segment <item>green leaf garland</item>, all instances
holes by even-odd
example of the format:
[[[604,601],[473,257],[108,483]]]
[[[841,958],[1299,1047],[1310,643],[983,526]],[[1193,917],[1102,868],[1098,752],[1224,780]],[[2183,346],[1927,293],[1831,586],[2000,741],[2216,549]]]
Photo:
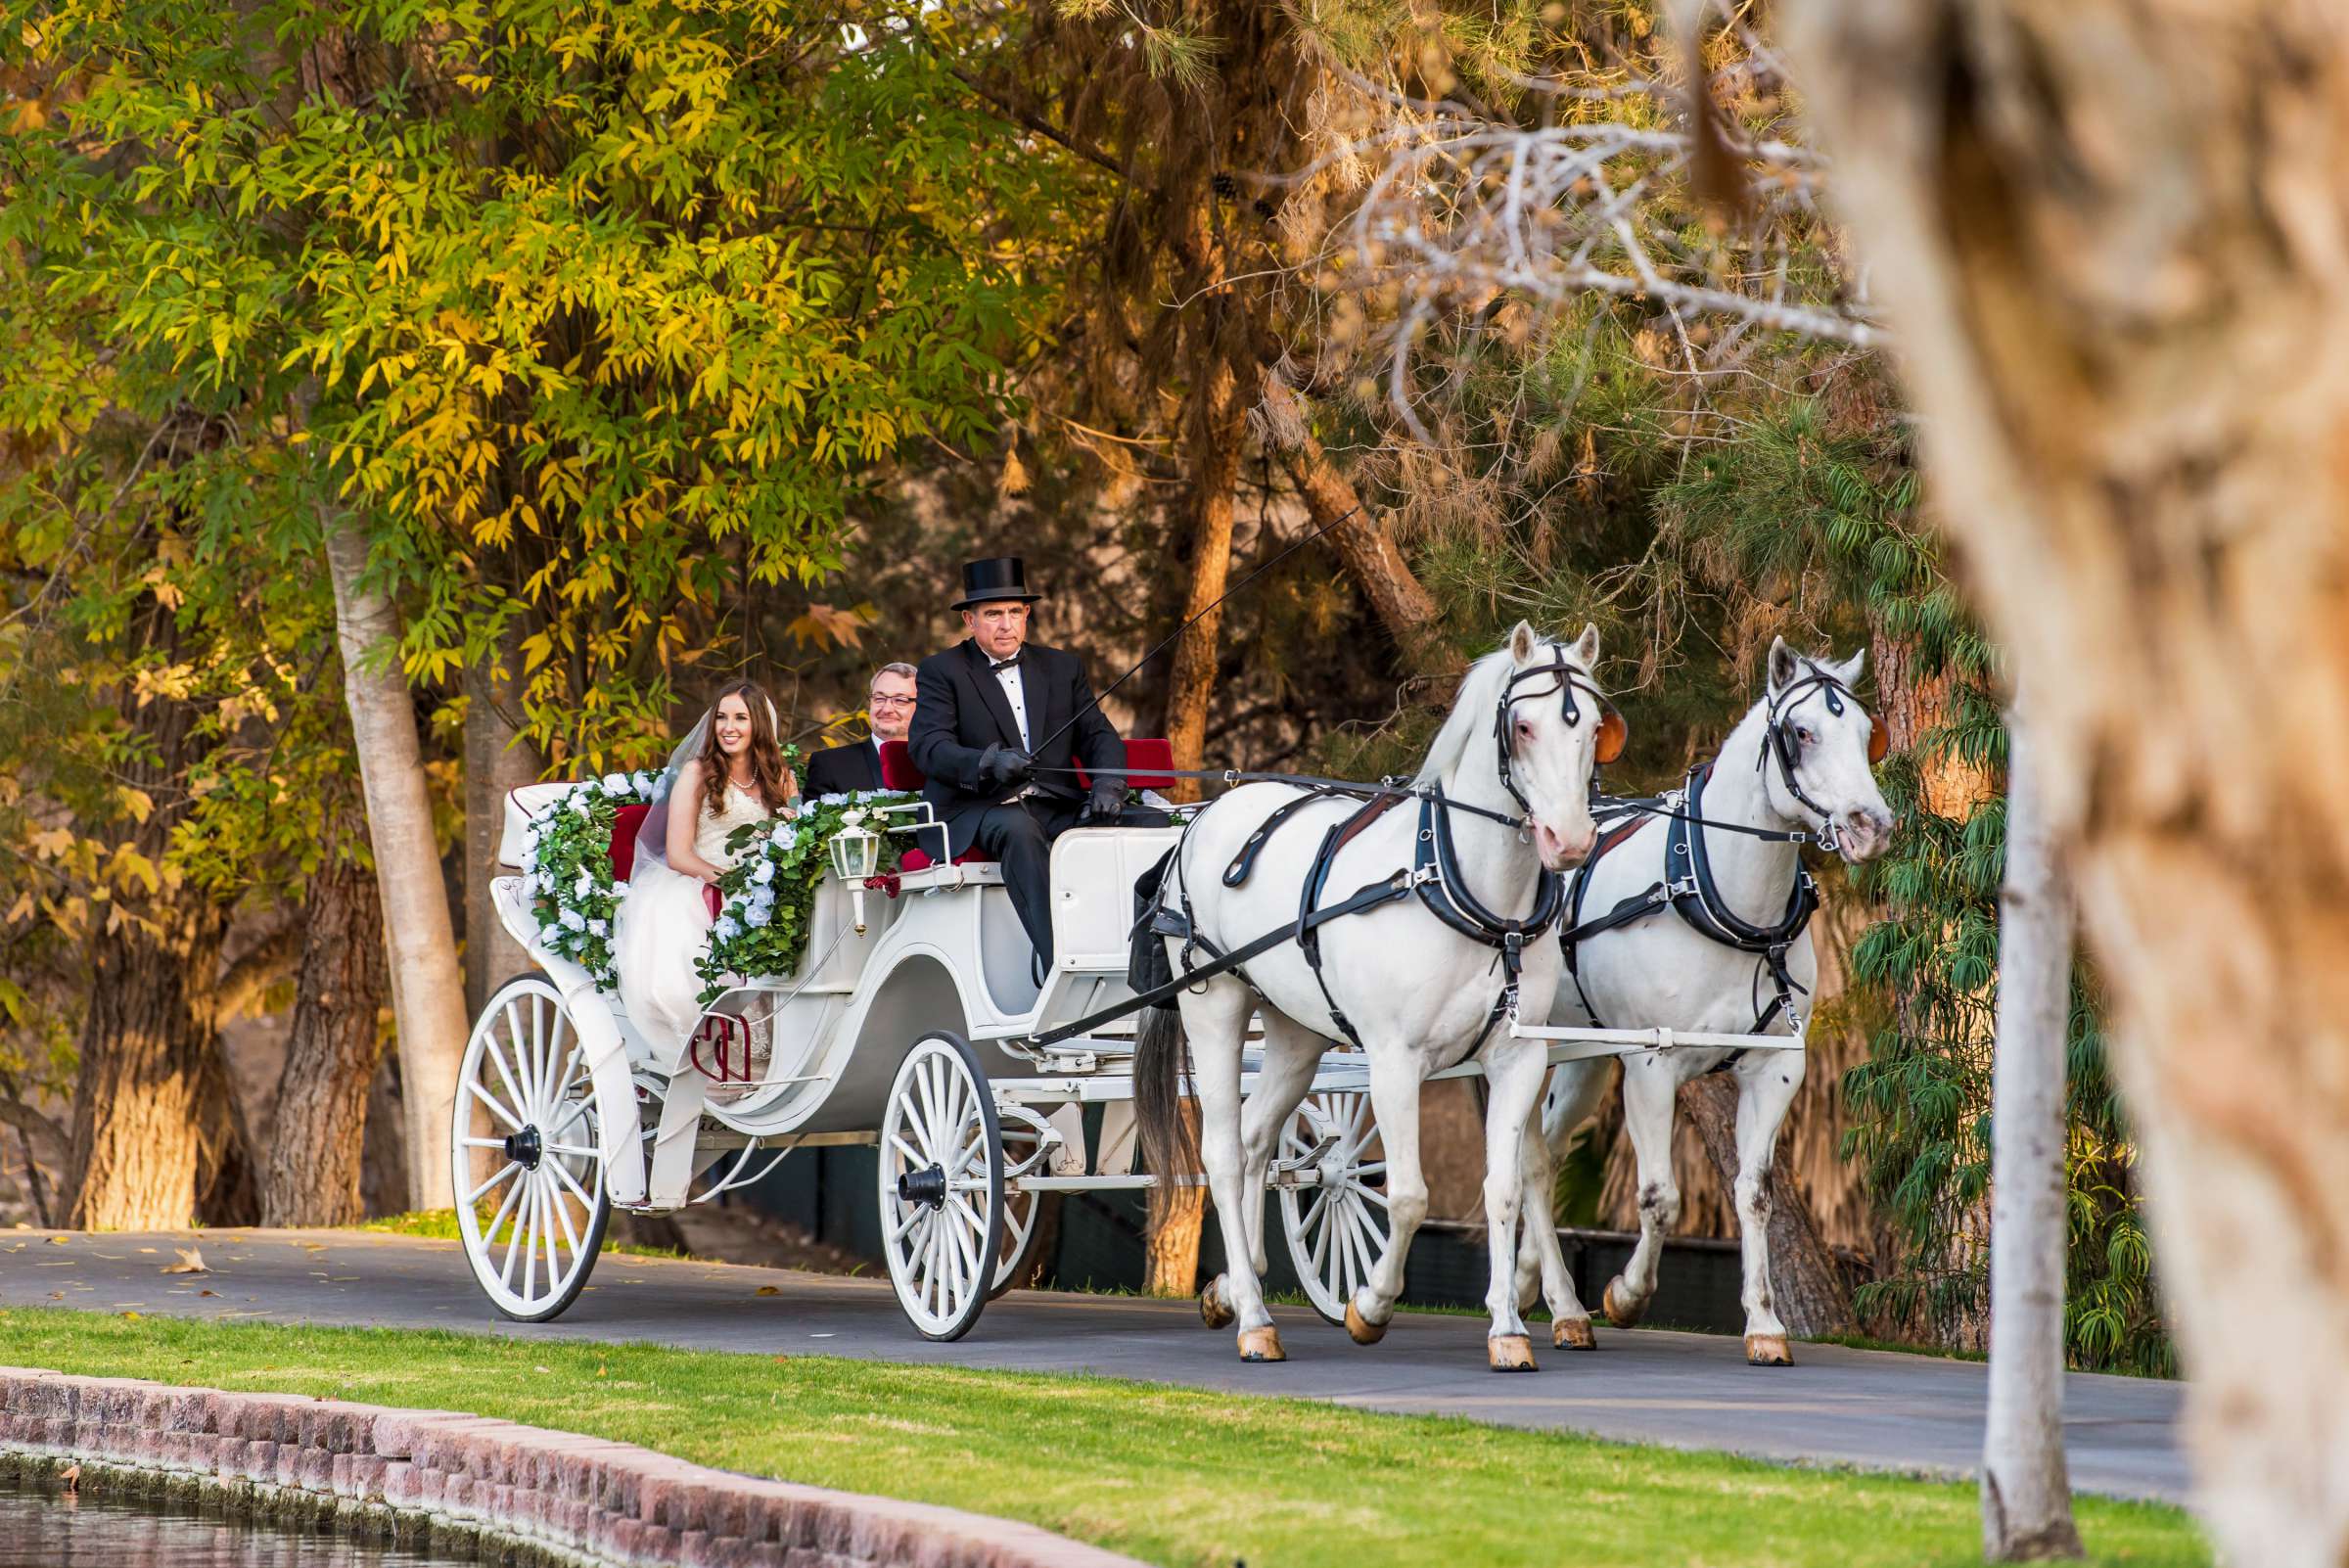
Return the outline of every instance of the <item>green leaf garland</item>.
[[[804,800],[796,817],[745,825],[728,837],[728,850],[737,861],[717,882],[723,902],[698,968],[706,984],[701,999],[705,1006],[724,992],[737,976],[781,976],[795,972],[806,951],[817,888],[829,868],[828,844],[852,819],[877,830],[876,808],[912,800],[905,792],[880,790],[837,793]],[[877,872],[894,873],[898,863],[898,836],[883,834]]]

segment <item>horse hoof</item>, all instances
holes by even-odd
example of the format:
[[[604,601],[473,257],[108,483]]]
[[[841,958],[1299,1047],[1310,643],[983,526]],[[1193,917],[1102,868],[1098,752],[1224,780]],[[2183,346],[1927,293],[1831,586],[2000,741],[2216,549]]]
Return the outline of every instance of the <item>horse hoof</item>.
[[[1744,1341],[1746,1354],[1749,1364],[1760,1366],[1785,1366],[1794,1364],[1786,1336],[1782,1334],[1747,1334]]]
[[[1378,1343],[1386,1335],[1388,1324],[1372,1323],[1361,1316],[1353,1301],[1349,1300],[1345,1314],[1345,1326],[1350,1336],[1357,1344],[1366,1346]]]
[[[1281,1345],[1276,1326],[1268,1324],[1260,1328],[1243,1331],[1237,1336],[1241,1359],[1244,1362],[1277,1362],[1285,1360],[1285,1353]]]
[[[1234,1312],[1221,1298],[1222,1274],[1212,1278],[1200,1293],[1199,1302],[1200,1314],[1205,1325],[1211,1329],[1222,1329],[1234,1320]]]
[[[1553,1322],[1553,1346],[1562,1350],[1592,1351],[1597,1348],[1589,1318],[1586,1317],[1558,1319]]]
[[[1612,1325],[1621,1328],[1635,1327],[1644,1314],[1646,1303],[1631,1297],[1619,1275],[1607,1284],[1602,1297],[1603,1309]]]
[[[1489,1365],[1494,1372],[1531,1372],[1537,1370],[1528,1335],[1491,1335],[1488,1340]]]

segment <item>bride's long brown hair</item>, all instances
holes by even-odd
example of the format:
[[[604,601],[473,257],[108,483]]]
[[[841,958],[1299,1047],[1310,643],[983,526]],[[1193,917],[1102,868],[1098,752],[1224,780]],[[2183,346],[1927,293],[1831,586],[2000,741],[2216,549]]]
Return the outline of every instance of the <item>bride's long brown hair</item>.
[[[739,678],[721,687],[713,697],[708,715],[709,738],[702,787],[704,815],[716,816],[722,811],[731,763],[716,742],[715,728],[718,706],[729,696],[741,696],[750,715],[750,738],[747,750],[753,784],[770,813],[778,811],[796,798],[796,783],[787,767],[765,694],[755,682]]]

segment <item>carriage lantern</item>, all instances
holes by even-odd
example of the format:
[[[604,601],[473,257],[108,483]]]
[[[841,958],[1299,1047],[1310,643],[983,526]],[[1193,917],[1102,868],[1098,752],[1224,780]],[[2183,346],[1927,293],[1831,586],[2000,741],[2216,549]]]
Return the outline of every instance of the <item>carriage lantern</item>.
[[[874,875],[878,865],[879,836],[863,827],[863,813],[852,811],[844,814],[842,826],[830,841],[828,849],[834,872],[852,891],[854,929],[860,936],[867,930],[863,899],[866,879]]]

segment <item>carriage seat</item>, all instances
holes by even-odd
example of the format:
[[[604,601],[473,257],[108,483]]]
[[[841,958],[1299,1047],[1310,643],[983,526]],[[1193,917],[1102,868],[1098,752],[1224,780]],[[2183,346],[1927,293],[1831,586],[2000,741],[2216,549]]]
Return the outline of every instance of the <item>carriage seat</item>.
[[[1168,773],[1133,771],[1141,769],[1171,769],[1173,765],[1171,741],[1164,738],[1135,738],[1125,742],[1128,770],[1128,781],[1131,788],[1164,788],[1174,781]],[[884,786],[895,791],[919,792],[926,782],[926,775],[913,763],[907,742],[887,740],[879,748]],[[900,869],[908,873],[928,870],[935,861],[920,848],[908,848],[900,853]],[[970,848],[953,856],[953,864],[991,863],[993,857]],[[1077,770],[1081,788],[1090,789],[1090,774],[1079,763]]]

